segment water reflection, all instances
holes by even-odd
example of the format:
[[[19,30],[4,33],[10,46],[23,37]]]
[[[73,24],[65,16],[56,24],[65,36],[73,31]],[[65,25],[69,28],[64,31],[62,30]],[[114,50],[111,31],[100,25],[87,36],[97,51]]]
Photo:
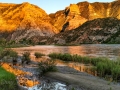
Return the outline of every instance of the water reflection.
[[[21,53],[28,51],[32,53],[30,54],[34,54],[36,52],[40,52],[47,55],[47,54],[55,52],[58,53],[65,53],[76,54],[84,56],[99,57],[107,57],[111,59],[114,59],[119,57],[120,55],[120,44],[84,44],[86,45],[74,46],[52,46],[54,45],[46,46],[34,46],[28,47],[14,48],[14,50],[16,50],[19,54],[23,54]]]

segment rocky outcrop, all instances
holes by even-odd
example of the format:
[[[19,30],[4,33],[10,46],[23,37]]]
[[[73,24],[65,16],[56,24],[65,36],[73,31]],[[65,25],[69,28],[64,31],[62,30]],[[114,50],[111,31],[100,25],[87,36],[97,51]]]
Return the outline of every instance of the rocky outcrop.
[[[51,21],[54,26],[60,30],[58,31],[63,31],[61,32],[74,29],[78,27],[87,21],[99,18],[101,18],[114,17],[120,19],[120,1],[116,1],[109,3],[101,3],[97,2],[93,3],[90,3],[86,1],[84,2],[80,2],[76,4],[69,4],[71,5],[67,7],[63,10],[59,11],[54,14],[52,14],[48,15],[52,18],[52,21]]]
[[[20,4],[14,4],[0,3],[0,34],[1,32],[0,37],[5,37],[5,38],[18,41],[24,38],[28,39],[34,36],[42,37],[45,36],[50,37],[57,33],[58,33],[57,29],[50,23],[51,19],[47,13],[45,11],[38,7],[27,2]],[[7,31],[7,36],[6,34]]]
[[[88,44],[97,43],[120,43],[120,20],[119,20],[116,18],[100,18],[98,19],[92,20],[85,23],[77,28],[73,30],[68,31],[57,34],[47,41],[47,44],[85,44],[86,42],[86,44],[90,43]]]

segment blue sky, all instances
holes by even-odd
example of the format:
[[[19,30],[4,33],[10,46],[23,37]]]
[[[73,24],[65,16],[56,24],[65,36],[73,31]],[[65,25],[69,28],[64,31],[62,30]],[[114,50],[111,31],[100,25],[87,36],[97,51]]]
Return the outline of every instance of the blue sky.
[[[75,4],[79,2],[85,1],[92,2],[110,2],[114,0],[0,0],[0,4],[1,2],[4,3],[17,3],[28,2],[36,5],[40,7],[46,11],[46,13],[49,13],[47,14],[52,13],[53,13],[59,10],[62,10],[66,7],[70,5],[70,3],[75,3]]]

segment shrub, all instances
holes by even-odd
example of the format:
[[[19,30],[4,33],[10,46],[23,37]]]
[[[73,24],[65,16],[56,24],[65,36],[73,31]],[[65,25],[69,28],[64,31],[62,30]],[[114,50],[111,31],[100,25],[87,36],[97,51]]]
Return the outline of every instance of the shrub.
[[[35,57],[37,58],[41,58],[42,56],[46,56],[44,54],[37,52],[35,52]]]
[[[6,49],[1,52],[1,57],[8,56],[15,58],[18,56],[17,52],[14,51],[10,49]]]
[[[26,64],[29,64],[31,62],[30,57],[30,53],[29,52],[25,52],[24,54],[23,52],[22,61],[22,65],[25,61]]]
[[[50,60],[42,61],[38,64],[39,68],[39,72],[40,70],[42,74],[46,73],[47,72],[54,71],[58,70],[56,68],[55,61],[51,59]]]

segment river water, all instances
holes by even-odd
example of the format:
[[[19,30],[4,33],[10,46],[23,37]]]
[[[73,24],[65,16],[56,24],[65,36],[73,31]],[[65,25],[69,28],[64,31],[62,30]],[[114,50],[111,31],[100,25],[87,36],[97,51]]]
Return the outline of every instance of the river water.
[[[34,58],[33,61],[35,58],[34,53],[37,52],[39,52],[47,55],[51,53],[64,53],[77,54],[83,56],[98,57],[106,57],[110,59],[114,59],[112,60],[119,58],[120,56],[120,44],[86,44],[84,45],[85,44],[78,46],[62,46],[46,45],[39,45],[27,47],[13,48],[14,50],[18,52],[19,56],[20,55],[25,52],[29,52],[31,53],[31,57]],[[67,64],[61,61],[57,61],[59,62],[56,64],[61,65],[63,65],[71,67],[79,71],[84,72],[86,67],[87,68],[90,66],[85,66],[82,64],[73,62],[71,63],[72,62],[67,62]],[[65,84],[62,84],[58,82],[53,82],[49,84],[52,84],[47,86],[47,87],[49,86],[49,88],[55,88],[53,89],[49,89],[52,90],[68,90]],[[41,86],[38,89],[38,86],[34,86],[34,87],[27,89],[30,90],[43,90],[41,89],[45,87],[45,89],[47,89],[46,86],[47,84],[42,85],[42,84],[40,84]]]
[[[106,57],[111,59],[115,59],[120,57],[120,44],[82,44],[84,45],[76,46],[62,46],[46,45],[39,46],[41,45],[39,45],[27,47],[15,48],[15,52],[16,50],[19,54],[23,54],[21,53],[29,51],[31,54],[32,55],[36,52],[40,52],[47,55],[47,54],[55,52],[58,53],[64,53],[77,54],[83,56],[98,57]]]

